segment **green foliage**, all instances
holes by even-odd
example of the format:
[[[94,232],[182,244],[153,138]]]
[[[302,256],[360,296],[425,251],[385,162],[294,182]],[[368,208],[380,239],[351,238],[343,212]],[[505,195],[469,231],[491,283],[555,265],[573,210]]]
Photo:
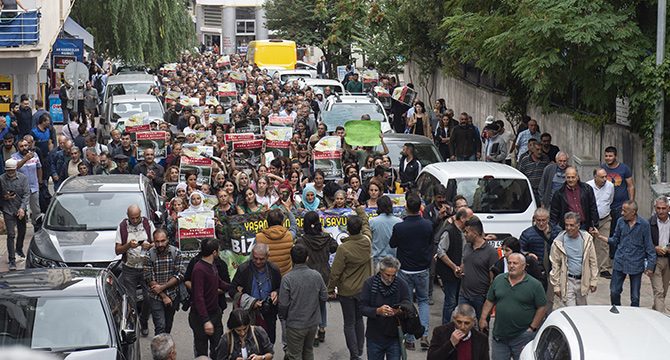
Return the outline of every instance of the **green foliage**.
[[[131,64],[144,64],[152,66],[175,60],[180,52],[195,44],[195,35],[193,23],[183,0],[145,0],[141,1],[127,0],[108,0],[104,1],[88,0],[77,0],[74,4],[71,14],[72,18],[86,28],[95,37],[97,50],[101,52],[105,52],[112,57],[121,59]]]

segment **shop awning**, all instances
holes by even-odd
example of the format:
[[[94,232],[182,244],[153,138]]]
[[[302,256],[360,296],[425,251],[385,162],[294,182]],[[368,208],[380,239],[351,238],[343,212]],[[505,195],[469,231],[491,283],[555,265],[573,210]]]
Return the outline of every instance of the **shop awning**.
[[[90,50],[94,49],[94,38],[89,32],[76,22],[72,18],[68,17],[65,22],[64,27],[64,32],[68,34],[69,36],[77,38],[83,39],[85,47]]]

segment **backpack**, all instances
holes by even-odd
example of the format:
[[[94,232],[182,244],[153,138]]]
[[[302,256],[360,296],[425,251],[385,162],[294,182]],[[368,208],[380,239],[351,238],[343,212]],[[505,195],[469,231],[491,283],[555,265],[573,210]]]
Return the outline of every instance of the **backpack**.
[[[97,90],[98,94],[102,94],[103,90],[102,75],[96,75],[94,80],[93,87]]]
[[[190,295],[183,281],[180,281],[177,286],[177,296],[176,300],[177,310],[179,309],[179,304],[190,303]],[[157,252],[154,247],[148,251],[148,255],[153,264],[157,261]],[[173,245],[168,247],[171,258],[175,261],[177,254],[176,249]]]
[[[128,238],[128,220],[124,219],[121,223],[119,227],[119,231],[121,236],[121,245],[126,245]],[[142,222],[144,230],[147,236],[147,240],[152,239],[151,232],[151,226],[147,217],[142,217]],[[122,256],[122,261],[125,262],[126,260],[126,252]]]

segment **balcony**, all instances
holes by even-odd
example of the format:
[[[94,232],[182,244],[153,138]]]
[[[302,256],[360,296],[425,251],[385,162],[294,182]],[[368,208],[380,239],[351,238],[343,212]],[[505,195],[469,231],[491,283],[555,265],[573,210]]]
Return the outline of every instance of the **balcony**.
[[[41,15],[40,11],[35,9],[24,12],[22,11],[13,11],[3,10],[0,19],[0,47],[17,47],[27,45],[38,45],[40,37],[40,21]]]

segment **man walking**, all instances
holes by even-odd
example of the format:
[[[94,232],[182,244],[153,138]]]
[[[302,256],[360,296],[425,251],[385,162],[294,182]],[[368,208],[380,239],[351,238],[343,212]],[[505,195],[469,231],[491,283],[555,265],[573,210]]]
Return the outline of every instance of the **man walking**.
[[[413,187],[418,176],[421,170],[421,165],[416,157],[415,152],[415,148],[414,144],[410,143],[405,143],[402,150],[401,157],[399,165],[399,171],[400,183],[404,188],[409,189]]]
[[[247,303],[249,310],[253,310],[252,317],[257,326],[261,326],[267,333],[271,343],[275,344],[276,336],[276,318],[277,314],[276,307],[272,306],[260,314],[264,304],[268,304],[276,305],[281,282],[281,274],[279,269],[276,264],[268,261],[269,253],[268,245],[260,243],[256,243],[252,249],[250,259],[239,266],[232,280],[229,293],[232,298],[236,298],[239,295],[241,302]]]
[[[655,214],[652,215],[649,220],[650,225],[652,242],[655,247],[657,258],[655,270],[651,280],[654,298],[653,309],[663,313],[666,313],[665,301],[670,281],[670,268],[668,258],[670,255],[670,234],[669,203],[668,198],[664,196],[660,196],[655,201]]]
[[[444,299],[442,315],[442,325],[447,324],[451,320],[452,313],[458,302],[459,291],[462,274],[461,270],[463,249],[463,233],[466,221],[473,216],[472,210],[466,207],[457,211],[452,224],[445,220],[442,227],[437,231],[439,241],[437,249],[436,274],[441,278],[444,295]]]
[[[430,315],[428,294],[430,277],[429,270],[433,254],[433,231],[432,222],[423,218],[420,214],[421,200],[417,194],[412,193],[407,196],[406,203],[406,209],[407,215],[404,220],[393,227],[393,231],[390,241],[391,248],[397,248],[397,257],[401,264],[399,275],[408,285],[410,294],[414,293],[416,296],[421,324],[424,328],[424,333],[420,340],[420,345],[423,350],[427,350],[430,344],[428,340],[429,319]],[[414,335],[407,335],[406,347],[411,350],[415,349]]]
[[[550,209],[553,195],[565,182],[565,171],[568,166],[569,156],[566,152],[560,152],[556,155],[555,162],[546,166],[543,171],[542,177],[540,181],[538,190],[540,203],[545,208]]]
[[[459,119],[459,124],[453,128],[449,143],[450,149],[451,160],[464,161],[475,161],[481,156],[481,141],[475,127],[469,124],[469,115],[465,112],[460,114]]]
[[[642,272],[651,277],[656,264],[657,256],[652,242],[649,222],[637,214],[638,208],[637,204],[633,199],[623,202],[622,215],[617,222],[613,236],[609,238],[605,235],[599,233],[597,229],[592,230],[592,235],[603,241],[607,241],[609,245],[615,249],[612,277],[610,285],[610,295],[612,305],[621,305],[621,294],[626,275],[630,277],[631,299],[631,306],[639,307]]]
[[[122,220],[118,227],[116,232],[115,251],[116,255],[122,255],[122,266],[121,275],[119,281],[124,286],[127,293],[133,304],[137,303],[136,291],[138,286],[142,287],[145,300],[147,296],[144,278],[144,257],[147,250],[151,249],[152,245],[152,235],[155,230],[154,224],[147,218],[141,215],[141,209],[135,204],[128,207],[127,212],[127,218]],[[142,336],[148,336],[148,323],[149,311],[148,302],[144,301],[139,310],[140,318],[141,332]]]
[[[29,182],[30,190],[31,192],[29,202],[31,220],[34,226],[37,218],[42,213],[39,205],[39,188],[43,181],[42,165],[38,154],[30,150],[30,145],[27,140],[22,139],[17,142],[18,152],[12,155],[12,159],[17,160],[17,170],[26,176]],[[18,255],[23,255],[22,252]]]
[[[194,265],[191,277],[191,291],[192,305],[188,320],[194,336],[193,344],[195,356],[208,356],[213,359],[217,359],[216,352],[217,346],[223,333],[222,311],[219,305],[219,293],[229,290],[230,285],[222,280],[219,276],[214,263],[215,258],[219,257],[219,242],[215,239],[204,239],[201,243],[201,259]]]
[[[278,303],[279,311],[279,316],[286,321],[287,359],[292,360],[314,360],[313,348],[314,340],[321,317],[320,312],[320,303],[327,301],[327,294],[324,282],[320,274],[306,265],[308,254],[307,248],[303,245],[297,244],[291,250],[291,257],[294,267],[282,278]]]
[[[544,170],[550,162],[548,158],[542,153],[541,145],[532,137],[528,147],[528,155],[521,158],[517,164],[517,168],[527,177],[531,184],[537,203],[540,204],[540,184]]]
[[[485,146],[484,159],[486,162],[490,162],[503,163],[507,156],[507,145],[504,139],[499,135],[500,127],[494,123],[487,125],[484,129],[487,136]]]
[[[16,259],[17,253],[23,255],[23,243],[26,231],[26,215],[29,202],[30,192],[29,182],[26,176],[17,171],[17,161],[13,159],[7,159],[4,164],[5,172],[0,177],[0,190],[2,193],[2,200],[0,204],[7,232],[7,247],[9,266],[10,271],[16,270]]]
[[[587,305],[588,292],[596,292],[598,273],[596,255],[592,236],[587,232],[579,229],[580,215],[575,212],[569,212],[564,215],[565,231],[561,232],[552,243],[550,258],[552,267],[550,279],[557,304],[556,308],[563,306]]]
[[[377,200],[377,216],[369,220],[369,225],[372,232],[372,256],[375,265],[383,258],[389,256],[395,257],[396,253],[395,249],[390,248],[389,242],[392,234],[394,225],[402,222],[402,219],[393,215],[393,204],[391,200],[388,196],[385,195]]]
[[[604,234],[610,234],[611,220],[611,206],[614,196],[614,185],[607,180],[607,174],[606,170],[602,168],[594,169],[594,178],[586,183],[592,187],[595,196],[599,219],[597,229]],[[608,245],[600,241],[595,241],[595,246],[600,276],[609,279],[611,278],[611,262],[609,254],[609,249]]]
[[[361,311],[360,298],[364,282],[372,275],[371,260],[371,240],[372,236],[368,222],[368,218],[363,206],[358,206],[356,210],[357,215],[349,216],[347,220],[347,231],[350,236],[343,239],[341,245],[337,248],[327,287],[329,298],[335,298],[335,288],[338,289],[337,297],[340,302],[344,322],[343,326],[345,339],[351,360],[362,358],[364,348],[365,332]]]
[[[596,203],[592,188],[586,184],[580,181],[576,168],[572,167],[567,167],[565,171],[565,182],[552,197],[550,216],[550,221],[552,225],[557,225],[561,228],[564,228],[563,221],[563,216],[568,212],[575,212],[579,214],[581,220],[580,229],[587,230],[597,227],[599,220]]]
[[[528,142],[530,138],[534,138],[538,141],[541,141],[539,127],[536,120],[532,119],[528,123],[528,128],[522,131],[518,134],[515,146],[517,150],[517,162],[528,150]]]
[[[184,264],[182,260],[181,252],[176,247],[169,245],[167,231],[161,228],[153,231],[153,241],[154,247],[149,249],[144,264],[144,278],[148,288],[149,304],[155,329],[154,336],[163,333],[171,333],[174,315],[179,305],[179,283],[183,281],[185,270]]]
[[[438,327],[434,330],[427,356],[427,360],[458,360],[463,358],[475,360],[489,360],[489,342],[487,336],[474,328],[477,323],[475,310],[470,305],[464,304],[460,304],[453,312],[451,316],[451,321]]]
[[[325,56],[321,56],[320,60],[317,64],[317,74],[320,79],[327,79],[330,71],[330,63],[327,61]]]
[[[489,270],[498,260],[498,255],[496,250],[484,237],[484,231],[482,223],[476,216],[473,216],[465,222],[464,232],[466,243],[463,249],[463,265],[457,270],[456,275],[461,277],[461,285],[458,304],[470,304],[476,311],[478,319],[482,319],[482,308],[486,300],[486,296],[490,283]]]
[[[540,282],[525,272],[526,262],[524,254],[514,253],[508,257],[508,272],[498,275],[494,280],[488,292],[479,322],[479,326],[482,331],[488,328],[488,317],[495,305],[496,315],[492,335],[492,360],[507,360],[511,358],[518,360],[524,346],[534,339],[535,333],[540,326],[545,314],[546,296],[543,288]]]

